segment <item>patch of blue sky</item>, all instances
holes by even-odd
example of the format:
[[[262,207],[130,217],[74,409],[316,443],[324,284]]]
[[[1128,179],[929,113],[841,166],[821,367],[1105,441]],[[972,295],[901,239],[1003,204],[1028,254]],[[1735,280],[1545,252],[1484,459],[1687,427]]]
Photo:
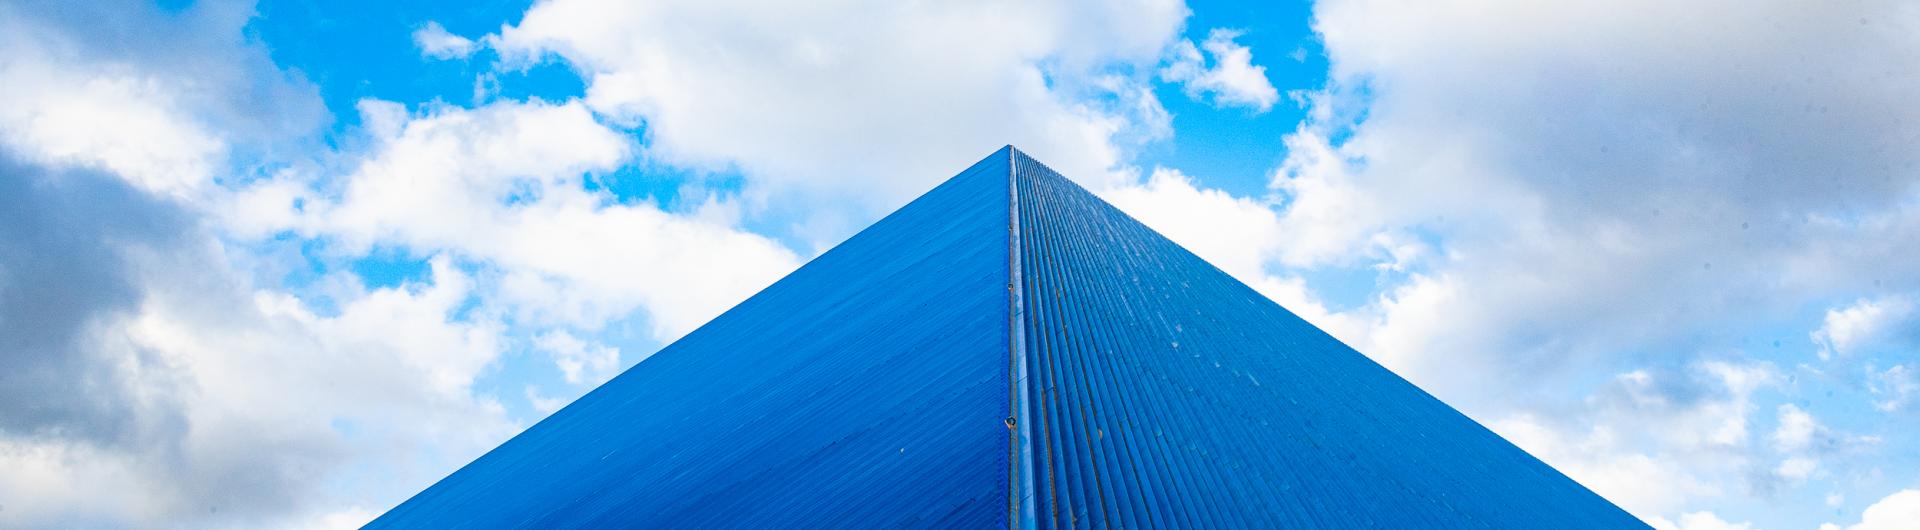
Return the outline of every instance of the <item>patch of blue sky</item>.
[[[1381,283],[1381,272],[1369,266],[1322,267],[1290,270],[1291,274],[1299,276],[1312,290],[1313,294],[1323,306],[1332,311],[1349,311],[1361,308],[1374,301],[1375,294],[1385,285]]]
[[[258,241],[226,241],[227,245],[236,250],[231,256],[252,261],[252,266],[235,269],[255,271],[254,282],[261,285],[273,285],[298,297],[317,315],[324,317],[338,316],[340,308],[334,299],[336,285],[328,285],[327,277],[348,272],[366,289],[403,288],[412,285],[425,285],[434,281],[428,259],[404,248],[380,245],[356,256],[346,255],[328,239],[310,239],[288,230]]]
[[[1855,377],[1835,374],[1832,380],[1808,380],[1807,368],[1786,364],[1780,366],[1785,382],[1756,392],[1748,431],[1759,458],[1745,464],[1750,467],[1746,495],[1728,495],[1704,501],[1688,509],[1708,509],[1723,513],[1771,514],[1770,527],[1811,528],[1833,520],[1848,520],[1880,498],[1878,493],[1864,497],[1857,492],[1888,492],[1910,487],[1920,476],[1920,454],[1904,446],[1899,419],[1901,412],[1891,417],[1862,404],[1873,397],[1864,388],[1844,382]],[[1779,407],[1789,403],[1812,415],[1826,431],[1815,432],[1807,448],[1782,452],[1775,449],[1774,433],[1780,426]],[[1815,469],[1803,479],[1779,474],[1789,458],[1810,458]],[[1780,510],[1781,506],[1810,507],[1828,505],[1827,495],[1844,494],[1825,511],[1814,509]]]
[[[1865,370],[1884,370],[1913,360],[1910,343],[1870,344],[1855,351],[1833,352],[1831,359],[1822,359],[1820,355],[1826,346],[1817,341],[1813,333],[1824,325],[1827,312],[1834,308],[1850,306],[1862,298],[1857,296],[1830,296],[1813,299],[1782,319],[1751,323],[1757,333],[1777,338],[1781,346],[1768,350],[1768,357],[1779,366],[1788,378],[1787,384],[1798,386],[1806,391],[1793,393],[1800,397],[1795,403],[1838,430],[1850,432],[1870,432],[1885,428],[1890,415],[1873,407],[1874,402],[1885,399],[1859,383]],[[1909,460],[1920,462],[1920,453],[1909,450],[1906,454]],[[1892,418],[1913,414],[1913,411],[1892,412]],[[1910,469],[1920,469],[1919,464]]]
[[[522,68],[494,71],[486,77],[488,95],[494,100],[510,100],[514,101],[537,100],[556,102],[577,98],[585,94],[586,82],[575,71],[563,63],[550,58]],[[492,51],[476,52],[476,57],[485,54],[491,56]]]
[[[743,188],[745,178],[734,170],[705,170],[652,162],[642,158],[628,163],[608,174],[586,176],[583,186],[590,191],[605,191],[621,204],[649,203],[670,211],[687,211],[698,207],[710,196],[736,196]]]
[[[576,388],[565,381],[551,356],[535,348],[535,337],[528,335],[525,329],[508,326],[509,331],[499,356],[493,365],[473,380],[475,394],[495,396],[510,420],[523,425],[530,425],[548,414],[532,402],[527,389],[533,387],[541,398],[571,400],[584,393],[587,388]]]
[[[1194,100],[1180,84],[1157,82],[1153,92],[1172,116],[1175,141],[1164,141],[1147,146],[1139,156],[1142,167],[1162,166],[1179,169],[1205,186],[1244,196],[1265,196],[1274,169],[1284,160],[1286,153],[1280,141],[1306,117],[1306,108],[1289,98],[1289,92],[1316,90],[1324,84],[1327,64],[1320,45],[1309,24],[1312,6],[1306,2],[1258,2],[1200,1],[1189,3],[1193,13],[1186,23],[1184,38],[1199,44],[1216,28],[1244,31],[1234,42],[1253,50],[1254,65],[1264,67],[1269,80],[1283,97],[1265,112],[1242,107],[1217,107],[1209,100]]]
[[[510,420],[527,426],[550,414],[534,400],[559,400],[563,404],[577,398],[599,384],[597,380],[576,383],[567,381],[550,353],[537,347],[539,337],[536,333],[553,332],[544,326],[522,325],[510,316],[505,323],[506,336],[501,354],[495,364],[473,382],[476,393],[497,397]],[[608,323],[593,331],[567,330],[576,338],[584,342],[619,349],[619,369],[601,375],[609,376],[623,371],[656,352],[666,344],[652,338],[652,320],[642,311],[636,311],[626,317]]]
[[[268,237],[255,240],[223,240],[229,251],[222,254],[235,263],[233,270],[248,272],[247,280],[258,286],[269,286],[299,298],[314,315],[325,318],[338,316],[342,309],[336,297],[341,293],[343,274],[349,274],[369,289],[400,286],[407,282],[421,283],[430,280],[429,266],[424,259],[408,257],[401,253],[386,249],[375,249],[363,257],[345,255],[327,239],[308,238],[292,231],[283,231]]]
[[[589,191],[605,193],[613,203],[630,205],[645,204],[678,214],[693,213],[713,201],[732,202],[742,200],[747,178],[734,168],[707,169],[652,162],[641,156],[606,174],[588,174],[583,180],[583,187]],[[803,252],[814,244],[797,231],[796,223],[802,220],[805,212],[763,208],[741,210],[743,217],[737,220],[739,229],[771,238],[790,249]]]
[[[247,259],[255,262],[253,267],[237,267],[236,270],[252,270],[254,277],[250,279],[259,285],[273,285],[299,295],[304,299],[321,297],[307,296],[326,275],[330,268],[324,241],[306,238],[289,230],[257,241],[224,241],[229,248],[240,251],[229,253],[230,259]],[[337,314],[337,307],[328,300],[315,300],[309,303],[315,311],[324,314]]]
[[[409,283],[422,283],[432,281],[431,266],[425,257],[418,256],[407,249],[389,246],[377,246],[368,253],[349,262],[346,267],[360,278],[364,286],[369,289],[375,289],[399,287]]]
[[[164,11],[175,13],[183,11],[195,5],[196,0],[155,0],[154,4],[159,8]]]
[[[584,94],[584,81],[564,65],[546,60],[522,69],[495,72],[495,54],[481,46],[471,57],[442,60],[425,57],[413,40],[413,33],[429,22],[439,23],[450,33],[475,40],[518,18],[531,3],[525,0],[463,2],[447,5],[350,0],[337,2],[305,1],[265,2],[258,7],[259,13],[246,28],[248,35],[266,44],[276,65],[297,72],[320,87],[319,93],[335,119],[327,136],[335,140],[361,124],[355,105],[364,98],[402,102],[412,107],[431,101],[463,106],[485,103],[489,98],[563,101]],[[484,78],[487,90],[475,89]]]
[[[350,150],[359,137],[361,118],[355,106],[364,99],[395,101],[415,110],[435,103],[471,107],[494,101],[565,101],[583,96],[586,82],[563,62],[551,58],[518,68],[498,69],[496,53],[480,45],[468,59],[436,59],[423,56],[412,35],[430,21],[442,25],[449,33],[476,40],[521,17],[530,1],[483,1],[450,6],[382,3],[354,0],[342,2],[268,2],[259,6],[260,14],[246,27],[251,36],[267,44],[274,62],[315,82],[333,120],[323,136],[327,146]],[[628,204],[647,202],[670,211],[683,212],[698,208],[712,194],[727,196],[739,194],[744,180],[736,171],[691,169],[649,162],[642,155],[610,173],[583,176],[584,188],[609,192],[614,202]],[[378,257],[366,259],[367,267],[378,269],[391,264]],[[788,218],[766,220],[766,227],[786,227]],[[637,141],[644,137],[644,125],[627,131]],[[369,279],[369,286],[391,285],[385,277]],[[530,198],[517,195],[505,199],[510,203]],[[424,261],[414,261],[407,268],[424,268]]]
[[[345,418],[333,418],[328,423],[330,428],[343,439],[352,440],[361,434],[359,425],[357,423]]]
[[[1374,253],[1362,259],[1310,267],[1283,269],[1287,273],[1301,277],[1313,290],[1315,297],[1328,309],[1336,311],[1348,311],[1362,308],[1377,301],[1378,296],[1390,293],[1395,286],[1404,284],[1412,279],[1412,275],[1422,272],[1421,257],[1408,257],[1409,263],[1395,263],[1396,257],[1377,249]],[[1415,225],[1396,232],[1399,236],[1412,239],[1408,243],[1421,245],[1429,255],[1445,253],[1446,240],[1428,227]],[[1281,196],[1276,208],[1285,208],[1287,197]]]

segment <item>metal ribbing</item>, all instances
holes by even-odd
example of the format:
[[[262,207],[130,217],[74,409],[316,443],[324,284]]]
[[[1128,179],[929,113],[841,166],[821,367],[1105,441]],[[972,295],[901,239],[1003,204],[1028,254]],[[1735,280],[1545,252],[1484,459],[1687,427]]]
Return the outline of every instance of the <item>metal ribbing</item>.
[[[1010,306],[1007,153],[1003,151],[977,164],[382,516],[371,528],[982,528],[1007,526],[1008,460]]]
[[[1005,148],[381,517],[371,527],[977,527],[1070,528],[1473,527],[1640,527],[1644,525],[1475,423],[1017,151]]]
[[[1012,153],[1018,232],[1016,244],[1029,396],[1026,409],[1033,427],[1036,524],[1040,528],[1507,527],[1640,527],[1645,525],[1450,408],[1019,152]]]
[[[1014,422],[1010,429],[1009,512],[1009,528],[1034,528],[1037,524],[1034,502],[1035,480],[1033,450],[1033,423],[1028,413],[1029,391],[1022,292],[1019,198],[1011,146],[1005,146],[1000,154],[1006,158],[1008,218],[1008,282],[1007,286],[1009,306],[1007,324],[1009,332],[1009,417]]]

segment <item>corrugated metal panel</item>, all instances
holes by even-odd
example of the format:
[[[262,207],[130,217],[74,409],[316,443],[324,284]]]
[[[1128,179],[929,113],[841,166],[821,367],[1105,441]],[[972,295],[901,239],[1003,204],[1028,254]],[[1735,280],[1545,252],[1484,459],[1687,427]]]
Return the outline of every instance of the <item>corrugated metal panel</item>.
[[[1235,528],[1324,527],[1645,528],[1644,524],[1493,433],[1016,150],[1013,156],[1017,198],[1025,349],[1037,465],[1035,505],[1038,527]]]
[[[1267,528],[1272,527],[1644,527],[1639,521],[1038,163],[1007,147],[381,517],[370,527],[999,527]]]
[[[373,528],[539,527],[776,528],[853,527],[1005,527],[1009,501],[1009,290],[1007,150],[1002,150],[372,522]]]

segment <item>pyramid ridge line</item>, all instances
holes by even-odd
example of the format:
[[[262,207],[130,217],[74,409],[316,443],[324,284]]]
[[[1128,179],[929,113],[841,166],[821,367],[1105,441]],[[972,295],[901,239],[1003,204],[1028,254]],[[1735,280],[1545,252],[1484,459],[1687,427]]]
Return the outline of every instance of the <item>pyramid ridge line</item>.
[[[1036,465],[1033,450],[1033,421],[1029,418],[1030,388],[1028,384],[1023,281],[1024,256],[1021,251],[1021,215],[1017,167],[1018,159],[1025,155],[1009,143],[1004,149],[1007,157],[1008,243],[1008,312],[1009,399],[1010,455],[1008,484],[1008,523],[1013,528],[1036,528],[1038,523],[1034,500]]]
[[[591,527],[637,521],[662,526],[936,526],[1009,528],[1367,526],[1646,527],[1626,512],[1088,189],[1009,143],[843,241],[370,522],[368,528],[470,524]]]

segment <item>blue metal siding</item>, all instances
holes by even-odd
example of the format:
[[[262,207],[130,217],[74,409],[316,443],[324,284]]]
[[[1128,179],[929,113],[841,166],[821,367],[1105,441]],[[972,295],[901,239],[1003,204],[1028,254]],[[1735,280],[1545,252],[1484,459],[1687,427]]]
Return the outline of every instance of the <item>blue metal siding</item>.
[[[370,528],[623,527],[691,528],[938,527],[1005,527],[1009,503],[1009,359],[1008,150],[1002,150],[382,516]]]
[[[1643,524],[1501,438],[1017,151],[1003,149],[376,520],[372,528],[621,527],[705,528],[930,527],[1274,528],[1279,527],[1642,528]]]
[[[1274,528],[1279,527],[1642,528],[1646,525],[1498,436],[1016,150],[1013,155],[1016,189],[1029,398],[1027,414],[1035,424],[1037,526],[1048,528]]]

